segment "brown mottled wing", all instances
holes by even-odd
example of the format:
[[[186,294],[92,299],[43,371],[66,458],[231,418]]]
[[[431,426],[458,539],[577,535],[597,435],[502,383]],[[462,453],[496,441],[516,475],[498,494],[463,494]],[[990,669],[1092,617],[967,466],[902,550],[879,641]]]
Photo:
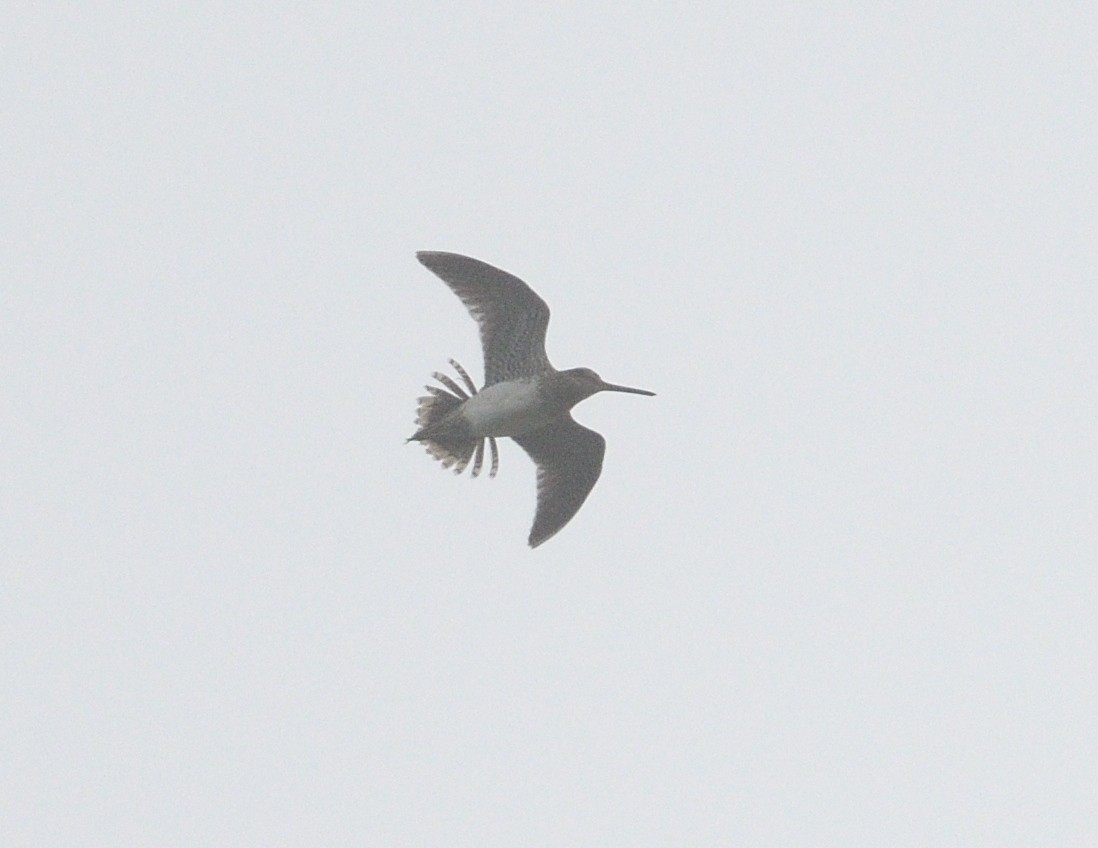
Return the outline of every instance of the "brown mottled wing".
[[[537,508],[529,539],[530,546],[535,547],[550,538],[567,524],[579,510],[600,476],[605,449],[605,440],[601,435],[577,423],[569,414],[557,422],[518,437],[513,438],[530,456],[537,465]]]
[[[416,254],[419,261],[444,281],[458,296],[479,325],[484,358],[485,385],[536,375],[550,369],[544,345],[549,315],[549,307],[529,286],[517,277],[481,261],[454,253],[422,251]]]

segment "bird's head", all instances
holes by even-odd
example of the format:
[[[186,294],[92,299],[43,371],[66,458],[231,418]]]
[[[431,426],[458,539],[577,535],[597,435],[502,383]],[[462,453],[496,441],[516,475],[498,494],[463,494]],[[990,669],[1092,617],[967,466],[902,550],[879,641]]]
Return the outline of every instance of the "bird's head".
[[[628,393],[650,396],[655,396],[654,392],[646,390],[607,383],[592,369],[580,367],[566,370],[559,373],[561,393],[573,404],[601,391],[610,391]]]

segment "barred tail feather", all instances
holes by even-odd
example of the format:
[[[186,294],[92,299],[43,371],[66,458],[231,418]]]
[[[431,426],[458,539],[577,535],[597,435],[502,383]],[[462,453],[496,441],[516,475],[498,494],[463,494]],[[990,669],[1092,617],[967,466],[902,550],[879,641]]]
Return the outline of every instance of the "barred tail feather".
[[[440,438],[427,438],[422,441],[426,449],[444,468],[452,468],[455,474],[461,474],[469,463],[480,441],[476,440],[459,441]]]
[[[452,379],[438,371],[431,375],[446,388],[429,385],[425,387],[429,394],[418,398],[416,421],[419,430],[409,439],[422,442],[428,452],[446,468],[452,468],[455,474],[461,474],[473,460],[471,477],[479,476],[484,460],[484,439],[464,437],[453,432],[443,423],[445,418],[471,396]],[[472,394],[476,394],[477,390],[467,372],[451,358],[450,362]],[[491,457],[490,477],[495,477],[498,469],[498,451],[495,439],[490,437]]]
[[[458,407],[464,399],[433,386],[425,386],[430,395],[422,396],[418,400],[416,423],[421,431],[439,423],[449,413]]]

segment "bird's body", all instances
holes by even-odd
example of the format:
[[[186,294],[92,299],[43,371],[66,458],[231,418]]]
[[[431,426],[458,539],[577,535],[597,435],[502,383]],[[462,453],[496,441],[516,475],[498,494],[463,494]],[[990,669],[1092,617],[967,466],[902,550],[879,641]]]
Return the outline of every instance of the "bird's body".
[[[601,390],[649,395],[653,392],[606,383],[587,367],[558,371],[549,363],[543,345],[550,312],[545,302],[520,279],[481,261],[453,253],[419,252],[416,257],[458,295],[479,324],[485,360],[486,387],[478,391],[464,368],[451,360],[468,391],[440,372],[433,375],[445,388],[427,386],[429,394],[420,398],[417,418],[418,430],[409,439],[423,442],[431,454],[459,474],[473,460],[472,476],[477,476],[483,463],[485,439],[490,443],[492,459],[491,477],[498,468],[497,437],[511,437],[525,449],[538,466],[538,503],[529,543],[534,548],[559,531],[577,512],[600,475],[606,441],[600,435],[575,422],[569,411],[580,401]]]
[[[478,437],[515,437],[549,423],[560,414],[539,390],[539,380],[535,378],[521,378],[487,386],[465,401],[460,408],[460,414],[470,429],[472,435]]]

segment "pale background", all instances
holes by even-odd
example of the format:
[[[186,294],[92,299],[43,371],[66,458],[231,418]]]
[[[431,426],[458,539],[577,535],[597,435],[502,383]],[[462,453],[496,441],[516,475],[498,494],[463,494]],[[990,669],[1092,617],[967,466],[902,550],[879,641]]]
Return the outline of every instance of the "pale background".
[[[160,4],[14,4],[2,31],[0,411],[0,842],[6,846],[1085,846],[1098,845],[1098,403],[1098,5],[1081,3],[580,3]],[[578,518],[540,550],[524,546],[533,512],[533,465],[506,440],[498,480],[454,478],[409,444],[416,395],[449,355],[482,374],[475,326],[454,296],[413,259],[415,249],[458,250],[525,277],[553,307],[548,350],[558,367],[585,366],[659,396],[598,395],[575,412],[609,441],[603,476]]]

